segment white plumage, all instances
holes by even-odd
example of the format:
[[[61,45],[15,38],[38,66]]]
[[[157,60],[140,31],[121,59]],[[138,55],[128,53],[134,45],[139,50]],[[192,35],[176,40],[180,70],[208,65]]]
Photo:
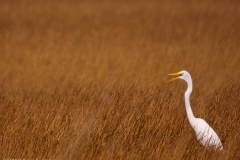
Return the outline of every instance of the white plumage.
[[[200,118],[196,118],[193,114],[190,103],[190,95],[192,91],[192,82],[191,75],[186,71],[181,71],[181,72],[170,74],[168,75],[172,75],[179,76],[169,80],[171,81],[179,79],[186,81],[187,85],[187,89],[185,93],[185,105],[188,119],[190,123],[190,124],[195,132],[195,134],[197,141],[199,141],[201,145],[208,147],[213,147],[216,149],[222,150],[223,148],[222,144],[218,136],[215,132],[209,125],[206,121]]]

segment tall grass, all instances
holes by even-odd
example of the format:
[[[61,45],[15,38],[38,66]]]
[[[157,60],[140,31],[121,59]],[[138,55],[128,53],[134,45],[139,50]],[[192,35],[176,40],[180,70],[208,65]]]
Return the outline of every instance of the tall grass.
[[[240,159],[240,85],[239,81],[240,73],[240,52],[239,18],[240,14],[238,1],[220,1],[216,2],[206,1],[197,2],[187,1],[118,1],[45,1],[33,2],[28,0],[16,2],[8,1],[0,2],[0,74],[0,158],[37,159],[186,159]],[[193,80],[193,92],[191,96],[191,103],[194,115],[205,119],[216,132],[222,141],[224,148],[224,152],[215,152],[202,147],[196,140],[187,118],[183,98],[183,94],[186,88],[185,82],[179,80],[171,83],[166,83],[168,73],[179,71],[185,69],[191,73]]]

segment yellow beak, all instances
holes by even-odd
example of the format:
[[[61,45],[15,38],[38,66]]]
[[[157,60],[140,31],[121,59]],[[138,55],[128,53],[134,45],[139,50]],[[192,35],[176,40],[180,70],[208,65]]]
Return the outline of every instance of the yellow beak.
[[[168,82],[179,79],[179,77],[180,76],[183,74],[180,72],[179,72],[177,73],[168,74],[168,75],[173,76],[178,76],[178,77],[176,77],[172,79],[167,81]]]

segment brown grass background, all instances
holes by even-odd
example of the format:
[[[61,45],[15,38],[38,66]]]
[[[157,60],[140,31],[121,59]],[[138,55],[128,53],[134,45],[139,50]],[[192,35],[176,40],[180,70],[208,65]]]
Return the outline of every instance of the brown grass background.
[[[8,0],[0,2],[0,136],[0,158],[5,159],[13,158],[24,159],[151,159],[240,159],[240,19],[240,2],[236,0],[227,1],[207,0],[200,1],[182,0],[153,0],[149,1],[137,0],[126,1],[106,0],[67,1],[63,0],[39,1],[24,0],[18,1]],[[192,75],[194,87],[191,99],[192,108],[196,117],[200,117],[206,120],[218,134],[224,146],[224,152],[214,152],[201,147],[195,138],[186,116],[183,95],[186,88],[185,82],[179,80],[171,83],[166,83],[168,73],[176,72],[185,69]]]

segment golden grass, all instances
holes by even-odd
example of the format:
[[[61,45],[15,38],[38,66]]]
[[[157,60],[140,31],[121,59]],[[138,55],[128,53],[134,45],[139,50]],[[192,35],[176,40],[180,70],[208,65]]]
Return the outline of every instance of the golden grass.
[[[0,127],[0,158],[37,159],[189,159],[240,159],[240,93],[240,53],[240,20],[239,1],[207,1],[195,2],[186,0],[180,1],[175,0],[169,1],[93,1],[34,1],[26,0],[17,2],[9,1],[0,2],[0,74]],[[192,109],[196,117],[200,117],[206,120],[218,134],[224,146],[224,152],[214,152],[203,147],[195,140],[194,134],[187,119],[183,100],[183,94],[186,88],[185,82],[179,80],[166,84],[168,73],[176,72],[185,69],[191,73],[193,80],[193,92],[191,98]]]

